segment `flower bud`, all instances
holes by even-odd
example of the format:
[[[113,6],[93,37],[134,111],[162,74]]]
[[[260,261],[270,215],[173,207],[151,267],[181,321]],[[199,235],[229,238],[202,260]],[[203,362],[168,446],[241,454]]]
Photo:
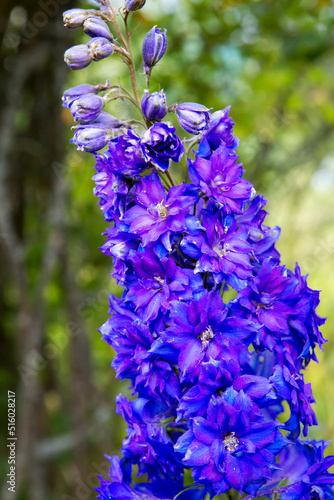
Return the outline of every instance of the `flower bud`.
[[[64,107],[69,108],[74,101],[84,95],[89,94],[96,94],[98,91],[98,86],[94,86],[89,84],[81,84],[74,87],[67,89],[64,93],[62,98],[63,104]]]
[[[203,130],[206,129],[210,121],[210,110],[203,105],[196,103],[184,103],[175,106],[176,114],[180,125],[188,132],[192,134],[197,134]]]
[[[80,27],[83,23],[85,20],[87,16],[87,10],[75,8],[65,11],[63,14],[63,20],[64,26],[71,29]]]
[[[105,105],[105,100],[101,97],[92,93],[93,94],[87,94],[82,96],[73,102],[70,109],[75,121],[82,123],[89,123],[97,118],[100,113]]]
[[[106,22],[96,16],[90,16],[86,18],[83,24],[83,29],[86,34],[92,37],[102,37],[112,41],[113,37]]]
[[[167,112],[167,103],[166,96],[163,90],[159,92],[154,92],[149,95],[148,90],[146,90],[143,97],[141,101],[141,105],[142,111],[145,117],[149,121],[160,121],[166,116]]]
[[[145,5],[146,1],[147,0],[125,0],[125,9],[128,13],[129,12],[135,11],[140,9]]]
[[[77,128],[71,141],[73,143],[77,145],[77,149],[82,151],[93,152],[97,151],[105,147],[108,142],[112,137],[112,131],[108,129],[93,125],[84,125]]]
[[[94,38],[91,38],[93,39],[89,42],[87,44],[91,52],[92,56],[92,58],[96,61],[103,59],[109,56],[113,53],[114,49],[113,45],[110,41],[103,37],[98,37]]]
[[[98,116],[91,124],[97,127],[105,128],[110,129],[114,129],[123,127],[127,128],[131,128],[130,125],[124,122],[119,121],[117,118],[110,114],[105,112],[101,112]]]
[[[149,75],[153,66],[162,58],[166,50],[167,42],[166,29],[161,33],[161,29],[154,26],[146,35],[144,39],[142,49],[144,73],[147,75]]]
[[[93,59],[92,51],[90,49],[86,44],[81,44],[72,47],[67,50],[64,55],[64,59],[66,63],[70,68],[75,70],[82,69],[88,66]]]

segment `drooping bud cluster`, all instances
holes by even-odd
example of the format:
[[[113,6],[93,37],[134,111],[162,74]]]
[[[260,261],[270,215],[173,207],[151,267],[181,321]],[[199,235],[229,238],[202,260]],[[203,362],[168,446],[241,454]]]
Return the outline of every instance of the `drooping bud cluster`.
[[[309,288],[298,264],[293,272],[281,264],[276,245],[281,230],[266,226],[265,200],[243,176],[244,171],[236,153],[239,142],[233,132],[234,123],[229,116],[229,107],[213,113],[202,104],[186,102],[168,107],[165,91],[149,91],[149,75],[166,51],[166,31],[154,27],[145,36],[142,49],[147,88],[141,98],[134,77],[134,64],[128,42],[115,41],[105,19],[115,28],[115,10],[110,6],[97,13],[75,9],[64,14],[65,25],[82,27],[93,38],[88,44],[71,49],[66,58],[75,69],[87,65],[88,56],[97,60],[107,54],[110,44],[129,67],[133,93],[115,85],[78,85],[64,92],[63,103],[78,123],[72,140],[81,150],[96,153],[95,193],[108,226],[102,251],[113,259],[113,276],[124,289],[121,300],[110,296],[110,317],[99,331],[117,354],[112,363],[118,378],[129,380],[136,399],[131,401],[121,395],[117,399],[117,411],[129,426],[122,447],[122,457],[111,457],[110,479],[101,479],[99,500],[201,500],[228,492],[230,498],[236,490],[247,500],[259,496],[284,500],[326,500],[334,498],[334,476],[327,471],[334,463],[334,457],[324,457],[325,442],[300,440],[301,431],[306,437],[310,426],[317,424],[311,385],[305,382],[303,372],[309,363],[316,359],[315,348],[322,347],[325,341],[319,328],[325,322],[316,312],[320,293]],[[102,110],[117,97],[128,100],[138,113],[133,121],[125,122]],[[182,141],[172,124],[164,120],[168,112],[175,113],[179,125],[192,136]],[[146,1],[125,1],[122,15],[127,28],[128,13],[142,8]],[[174,181],[171,169],[179,168],[183,158],[187,160],[188,170],[181,185]],[[189,488],[184,486],[184,472],[190,468],[193,481]],[[131,466],[137,467],[141,482],[132,481]],[[286,404],[291,412],[288,420],[281,419]],[[232,291],[235,299],[228,301],[223,294]]]

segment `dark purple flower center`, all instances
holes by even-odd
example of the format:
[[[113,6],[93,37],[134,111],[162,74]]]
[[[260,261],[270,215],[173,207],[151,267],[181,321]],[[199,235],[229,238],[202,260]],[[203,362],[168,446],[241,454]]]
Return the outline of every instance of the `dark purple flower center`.
[[[223,443],[226,449],[231,452],[234,452],[237,448],[239,444],[239,441],[237,437],[235,437],[235,433],[234,432],[230,432],[232,433],[227,434],[223,440]]]
[[[200,334],[199,338],[201,341],[202,342],[202,346],[206,348],[209,346],[210,340],[214,338],[214,334],[210,325]]]

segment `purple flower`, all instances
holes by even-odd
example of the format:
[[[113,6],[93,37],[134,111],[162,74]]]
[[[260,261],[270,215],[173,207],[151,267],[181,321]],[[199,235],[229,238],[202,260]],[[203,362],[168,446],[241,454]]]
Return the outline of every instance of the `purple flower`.
[[[240,371],[240,367],[236,362],[234,357],[224,355],[224,361],[211,359],[202,363],[199,376],[198,383],[190,388],[184,395],[181,400],[178,407],[178,416],[184,418],[199,416],[206,417],[208,406],[212,396],[217,397],[221,395],[231,386],[237,391],[243,390],[245,394],[249,396],[260,408],[276,398],[272,390],[272,385],[267,378],[259,376],[243,374],[239,375]]]
[[[303,435],[307,435],[309,426],[317,425],[317,420],[314,412],[311,406],[311,403],[315,403],[312,392],[311,384],[305,384],[303,375],[297,373],[291,374],[288,368],[285,366],[276,365],[274,368],[272,377],[270,377],[270,381],[272,382],[277,393],[282,399],[287,401],[290,407],[291,415],[289,419],[285,424],[285,428],[290,431],[289,437],[297,438],[300,433],[300,423],[304,424]]]
[[[134,463],[138,464],[139,475],[147,473],[149,478],[160,476],[162,474],[166,477],[177,477],[182,475],[183,467],[176,454],[173,447],[179,435],[177,431],[173,433],[171,429],[184,430],[184,424],[178,424],[171,421],[167,424],[162,423],[165,419],[172,420],[171,408],[164,403],[156,400],[148,400],[144,398],[138,398],[134,401],[129,401],[120,394],[116,399],[117,407],[117,411],[124,419],[128,425],[127,436],[123,441],[122,451],[123,455]]]
[[[248,360],[248,353],[247,346],[250,342],[255,332],[253,325],[248,321],[238,317],[228,318],[228,310],[218,293],[204,291],[198,300],[190,300],[186,303],[176,301],[172,303],[170,319],[168,321],[169,327],[165,332],[161,332],[160,336],[164,343],[171,347],[173,353],[178,353],[176,358],[183,378],[187,377],[192,381],[198,378],[202,363],[214,359],[224,359],[226,353],[229,358],[233,357],[237,366]],[[157,346],[152,345],[152,352],[159,354],[160,348],[164,349],[160,342]]]
[[[138,316],[131,311],[118,305],[116,313],[98,330],[103,334],[103,338],[110,344],[116,352],[112,365],[116,372],[116,376],[122,379],[127,378],[131,380],[134,393],[137,391],[140,396],[151,399],[158,399],[171,405],[175,405],[180,398],[180,384],[177,376],[169,364],[149,352],[156,334],[152,334],[148,326],[143,323]],[[115,302],[111,300],[110,302],[113,311]]]
[[[153,320],[158,316],[159,310],[164,314],[169,311],[173,300],[184,301],[192,298],[194,294],[203,290],[203,284],[201,276],[195,276],[191,270],[178,267],[172,258],[166,257],[159,259],[152,250],[149,249],[142,253],[138,252],[133,254],[130,258],[135,275],[131,280],[132,282],[125,296],[125,300],[135,303],[136,309],[140,311],[145,322]]]
[[[142,171],[148,167],[142,153],[140,139],[132,130],[129,130],[126,135],[122,135],[110,141],[108,151],[104,152],[100,159],[108,165],[108,169],[118,174],[121,174],[127,177],[137,177]]]
[[[71,104],[70,109],[75,121],[82,123],[89,123],[96,119],[104,107],[105,105],[105,100],[101,97],[92,93],[93,94],[86,94],[82,96],[77,99]]]
[[[193,194],[187,196],[187,186],[183,184],[179,186],[172,187],[167,194],[157,174],[153,173],[144,178],[137,184],[135,195],[136,205],[128,210],[124,215],[123,220],[129,227],[130,232],[134,234],[139,235],[142,239],[143,246],[152,246],[159,240],[168,251],[171,251],[171,237],[174,232],[178,233],[184,230],[186,226],[186,216],[190,209],[196,201]]]
[[[240,142],[233,134],[234,121],[228,116],[229,111],[231,107],[229,106],[222,110],[214,112],[210,117],[210,123],[208,129],[202,133],[202,138],[198,150],[198,156],[206,158],[210,156],[212,152],[219,148],[223,144],[232,151],[236,149]]]
[[[328,500],[334,498],[334,474],[329,473],[328,469],[334,465],[334,456],[324,457],[324,449],[330,444],[323,441],[303,441],[295,440],[292,444],[281,451],[279,457],[278,470],[274,472],[272,480],[265,485],[259,490],[258,494],[269,496],[274,491],[283,500]],[[278,487],[283,480],[288,485],[282,487]],[[251,500],[251,496],[244,499]]]
[[[289,335],[288,317],[292,310],[289,302],[297,297],[298,280],[287,277],[287,272],[285,266],[280,266],[268,259],[263,262],[258,274],[250,281],[250,286],[240,291],[235,302],[248,310],[247,316],[262,326],[256,339],[256,344],[266,348],[272,349],[283,334]]]
[[[184,150],[182,143],[175,133],[175,128],[167,123],[157,123],[144,132],[141,138],[141,143],[142,151],[146,161],[151,162],[158,170],[165,171],[168,169],[171,159],[175,162],[179,162],[183,154]]]
[[[193,258],[198,259],[195,269],[195,273],[200,272],[212,272],[217,283],[222,283],[223,280],[234,288],[238,290],[247,286],[247,279],[253,276],[252,270],[253,266],[250,262],[249,256],[252,249],[251,245],[247,242],[248,232],[243,229],[236,230],[236,225],[231,216],[227,216],[222,220],[220,212],[214,216],[207,212],[203,211],[203,217],[202,222],[205,232],[199,232],[194,235],[187,235],[181,242],[181,249],[188,255]]]
[[[161,29],[154,26],[146,35],[144,39],[142,48],[143,64],[144,74],[149,75],[153,66],[157,64],[163,56],[166,50],[167,44],[167,38],[166,34],[167,30],[162,31]]]
[[[253,192],[253,187],[248,181],[242,178],[243,172],[242,165],[235,163],[238,157],[232,154],[226,146],[220,146],[212,155],[209,159],[202,158],[197,156],[195,161],[188,159],[190,180],[196,185],[200,187],[203,192],[220,206],[223,207],[225,212],[229,213],[232,211],[236,213],[241,213],[246,203],[249,202]]]
[[[197,103],[188,102],[186,103],[178,104],[172,107],[175,110],[179,123],[183,129],[192,134],[197,134],[207,128],[210,121],[210,110],[206,107],[202,105]]]
[[[149,121],[160,121],[166,116],[167,112],[167,101],[166,96],[163,90],[149,94],[149,90],[145,90],[143,97],[141,101],[141,105],[142,111],[145,117]]]
[[[178,439],[175,449],[184,456],[183,463],[189,467],[193,467],[192,475],[196,481],[203,484],[212,492],[218,495],[227,491],[232,488],[242,493],[247,492],[255,496],[259,487],[271,478],[272,471],[276,469],[275,456],[287,443],[278,430],[279,423],[274,421],[265,421],[260,412],[255,410],[252,400],[243,391],[237,392],[231,386],[220,396],[212,398],[209,405],[207,418],[197,417],[193,419],[192,427]]]

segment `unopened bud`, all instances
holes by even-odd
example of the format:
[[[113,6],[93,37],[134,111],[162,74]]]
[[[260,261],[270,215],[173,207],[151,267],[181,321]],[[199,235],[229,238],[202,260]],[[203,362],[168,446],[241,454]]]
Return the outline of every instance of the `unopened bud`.
[[[154,26],[146,35],[143,42],[142,50],[144,71],[145,75],[149,75],[152,67],[156,65],[158,61],[162,58],[166,50],[167,44],[166,28],[162,33],[161,29]]]
[[[74,87],[67,89],[64,93],[62,98],[63,104],[64,107],[69,108],[74,101],[84,95],[89,94],[96,94],[98,91],[98,86],[94,86],[89,84],[81,84]]]
[[[103,37],[95,37],[97,38],[92,38],[92,39],[87,45],[91,51],[92,56],[95,61],[97,61],[105,58],[109,56],[113,53],[114,49],[114,47],[112,43],[107,39]]]
[[[93,152],[97,151],[105,147],[108,142],[112,137],[112,131],[98,126],[92,125],[86,125],[77,128],[71,141],[73,143],[77,145],[77,149],[82,151]]]
[[[73,102],[70,109],[75,121],[82,123],[89,123],[97,118],[100,113],[105,105],[105,100],[101,97],[92,93],[93,94],[87,94],[82,96]]]
[[[93,59],[92,51],[90,49],[86,44],[81,44],[72,47],[67,50],[64,55],[64,59],[66,63],[70,68],[75,70],[82,69],[88,66]]]
[[[166,96],[163,90],[149,94],[147,89],[144,94],[144,95],[141,101],[141,106],[143,113],[145,117],[148,121],[159,121],[163,119],[167,113],[167,103]]]
[[[111,41],[113,40],[113,37],[106,22],[96,16],[90,16],[86,18],[83,24],[83,29],[86,34],[92,37],[103,37]]]
[[[146,1],[147,0],[125,0],[125,9],[128,13],[129,12],[135,11],[140,9],[145,5]]]
[[[180,125],[188,132],[192,134],[197,134],[203,130],[207,128],[210,121],[210,110],[203,105],[196,103],[182,103],[174,107]]]
[[[63,20],[64,26],[71,29],[81,27],[86,18],[88,14],[87,10],[75,8],[76,9],[71,9],[64,12],[63,15]]]

